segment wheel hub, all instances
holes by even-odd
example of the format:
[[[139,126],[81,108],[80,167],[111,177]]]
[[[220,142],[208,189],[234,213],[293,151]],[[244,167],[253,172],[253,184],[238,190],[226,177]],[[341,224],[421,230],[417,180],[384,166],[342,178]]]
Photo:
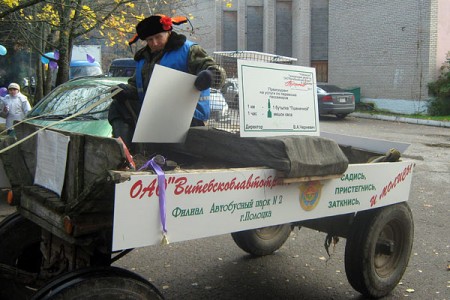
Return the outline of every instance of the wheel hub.
[[[400,254],[402,251],[401,247],[402,243],[401,228],[400,230],[398,225],[397,227],[394,221],[390,223],[386,224],[381,232],[375,247],[374,264],[375,269],[377,274],[381,277],[386,277],[391,275],[395,270],[397,265],[400,258]]]

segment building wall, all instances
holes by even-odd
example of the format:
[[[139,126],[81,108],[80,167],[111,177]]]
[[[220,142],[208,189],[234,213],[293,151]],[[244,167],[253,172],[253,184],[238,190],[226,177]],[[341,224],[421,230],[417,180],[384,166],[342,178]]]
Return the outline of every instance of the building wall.
[[[194,32],[191,32],[190,25],[184,24],[180,26],[174,26],[174,30],[187,36],[187,38],[201,45],[208,53],[211,53],[222,47],[219,40],[219,44],[217,44],[216,36],[222,36],[223,28],[221,27],[223,14],[221,9],[216,8],[215,1],[196,1],[189,9],[185,9],[194,16],[190,20],[194,28]]]
[[[222,1],[199,1],[191,8],[195,17],[192,21],[195,28],[195,35],[188,38],[195,40],[204,47],[207,52],[211,53],[215,51],[250,50],[295,57],[293,51],[303,60],[303,65],[310,65],[310,38],[311,34],[310,23],[310,0],[242,0],[233,1],[231,7]],[[315,0],[323,3],[329,0]]]
[[[438,22],[437,29],[437,45],[436,66],[437,71],[442,65],[448,57],[450,50],[450,20],[449,16],[450,8],[450,1],[446,0],[439,0],[437,5],[438,7],[437,18]]]
[[[361,97],[371,99],[401,99],[422,102],[428,98],[426,85],[434,77],[430,72],[430,57],[436,54],[430,52],[430,45],[433,41],[430,38],[431,5],[429,0],[404,0],[400,1],[384,0],[375,1],[365,0],[356,1],[340,0],[330,1],[329,12],[329,82],[344,86],[357,86],[361,88]],[[411,103],[412,107],[422,105]]]
[[[248,50],[249,46],[262,48],[262,52],[291,56],[297,58],[297,65],[321,67],[321,72],[328,76],[325,81],[349,88],[360,87],[361,91],[362,101],[373,102],[380,108],[409,113],[424,111],[428,100],[427,84],[437,78],[438,71],[450,49],[450,19],[447,14],[450,9],[450,0],[355,0],[236,0],[229,7],[222,1],[198,1],[194,10],[195,39],[209,52],[227,50]],[[289,44],[279,33],[287,34],[286,26],[291,23]],[[252,40],[252,32],[258,32],[258,41]],[[255,31],[251,26],[261,26],[262,19],[262,27]],[[291,48],[282,50],[281,44]],[[276,19],[284,16],[283,23]],[[290,15],[285,14],[290,9]]]

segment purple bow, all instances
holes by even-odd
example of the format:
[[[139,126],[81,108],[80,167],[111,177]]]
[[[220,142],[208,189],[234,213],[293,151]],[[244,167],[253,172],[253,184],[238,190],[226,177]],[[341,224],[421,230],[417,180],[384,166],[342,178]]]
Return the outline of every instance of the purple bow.
[[[160,214],[161,222],[164,234],[165,233],[167,233],[166,224],[166,210],[165,187],[165,176],[164,172],[155,160],[156,156],[155,156],[141,167],[139,170],[140,171],[144,169],[148,168],[151,166],[154,171],[156,172],[158,181],[159,199]],[[161,156],[159,156],[159,159],[161,159]],[[165,161],[164,157],[163,160]]]

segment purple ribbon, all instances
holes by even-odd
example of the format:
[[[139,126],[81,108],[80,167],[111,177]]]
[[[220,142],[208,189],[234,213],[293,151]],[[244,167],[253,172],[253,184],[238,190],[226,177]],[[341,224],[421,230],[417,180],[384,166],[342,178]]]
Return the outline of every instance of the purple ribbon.
[[[158,183],[159,199],[160,217],[163,230],[164,233],[167,233],[166,224],[166,208],[165,187],[165,176],[164,172],[161,168],[155,161],[155,157],[154,157],[142,166],[139,170],[140,171],[144,169],[148,168],[151,166],[156,173],[157,175]]]

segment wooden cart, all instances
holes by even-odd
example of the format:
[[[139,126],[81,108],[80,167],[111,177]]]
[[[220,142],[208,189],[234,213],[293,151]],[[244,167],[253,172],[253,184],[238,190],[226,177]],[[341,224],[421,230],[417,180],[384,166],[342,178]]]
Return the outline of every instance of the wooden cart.
[[[157,153],[175,162],[177,166],[166,163],[161,165],[162,175],[150,169],[140,171],[132,170],[122,144],[116,139],[60,132],[70,138],[62,195],[35,183],[37,163],[37,136],[2,154],[1,159],[12,186],[8,199],[18,210],[0,223],[0,297],[11,297],[15,299],[80,299],[99,294],[101,299],[122,296],[128,299],[162,299],[163,295],[151,283],[134,273],[110,265],[136,247],[180,241],[230,232],[238,247],[255,256],[269,255],[281,247],[295,226],[307,227],[326,232],[330,243],[336,237],[346,238],[345,259],[346,274],[350,283],[358,292],[371,297],[381,297],[390,293],[401,279],[409,260],[413,239],[413,224],[412,215],[407,203],[411,181],[413,164],[399,159],[397,153],[380,154],[344,145],[338,146],[345,159],[338,164],[322,168],[310,164],[308,172],[308,158],[299,169],[300,173],[291,171],[293,161],[279,160],[278,154],[267,160],[269,165],[261,165],[250,155],[243,160],[231,149],[213,151],[205,145],[199,148],[196,138],[191,139],[182,147],[142,147],[143,163]],[[35,126],[24,123],[15,128],[20,139],[38,130]],[[260,149],[263,158],[265,150],[259,139],[248,139],[252,144],[240,146],[245,153],[249,149]],[[218,150],[230,145],[231,136],[215,131],[223,145]],[[164,204],[160,201],[162,191],[157,182],[162,178],[166,183]],[[142,212],[142,207],[146,207],[145,214],[126,219],[124,213]],[[203,140],[205,132],[195,131],[189,134]],[[327,156],[327,149],[321,149],[316,159]],[[127,234],[130,227],[138,230],[136,236]],[[202,224],[213,217],[206,229]]]

